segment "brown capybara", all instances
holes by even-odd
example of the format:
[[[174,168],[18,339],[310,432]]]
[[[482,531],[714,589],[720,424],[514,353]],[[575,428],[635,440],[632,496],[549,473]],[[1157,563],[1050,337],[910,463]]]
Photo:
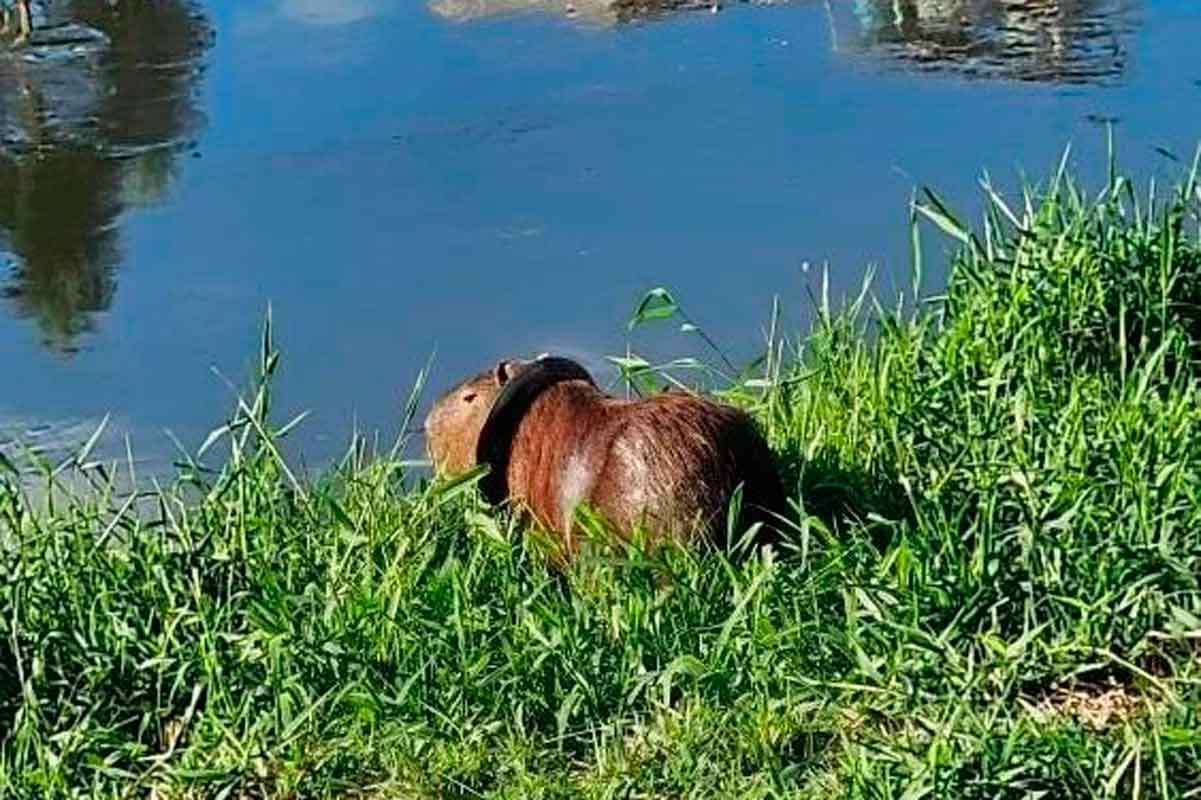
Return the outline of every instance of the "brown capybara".
[[[491,467],[480,488],[491,503],[510,500],[530,513],[540,526],[560,537],[565,557],[577,550],[571,529],[576,507],[584,502],[624,535],[641,528],[648,536],[684,542],[724,533],[729,502],[737,487],[742,486],[744,521],[776,522],[787,506],[770,451],[747,413],[687,392],[669,391],[644,399],[624,400],[603,393],[584,369],[569,359],[544,356],[532,361],[507,360],[456,385],[436,402],[424,422],[428,449],[437,474],[456,475],[484,463]]]

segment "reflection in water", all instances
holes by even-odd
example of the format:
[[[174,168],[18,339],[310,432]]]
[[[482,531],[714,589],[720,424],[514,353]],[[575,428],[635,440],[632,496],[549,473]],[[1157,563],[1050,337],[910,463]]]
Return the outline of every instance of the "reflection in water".
[[[858,24],[858,48],[880,53],[921,68],[953,69],[967,75],[1056,83],[1089,83],[1120,78],[1127,65],[1127,51],[1122,41],[1132,28],[1133,7],[1129,0],[854,0],[851,4]],[[842,25],[835,23],[836,40]]]
[[[430,0],[429,6],[433,12],[449,19],[468,21],[489,16],[520,12],[537,11],[551,12],[598,22],[617,23],[656,16],[674,10],[706,8],[716,10],[722,5],[721,0]],[[758,4],[770,4],[774,0],[757,0]]]
[[[53,10],[78,24],[57,26],[36,32],[31,49],[0,54],[0,259],[9,252],[8,283],[0,283],[0,294],[9,299],[17,315],[35,320],[47,345],[65,353],[77,348],[77,337],[91,325],[91,315],[111,305],[119,261],[118,218],[124,209],[161,202],[170,184],[181,148],[200,122],[193,102],[200,58],[212,39],[207,20],[186,0],[122,3],[113,8],[106,0],[75,0]]]
[[[82,150],[63,149],[11,159],[0,159],[0,225],[8,239],[4,244],[20,258],[14,270],[12,283],[4,287],[3,294],[12,300],[19,316],[33,318],[40,327],[46,345],[69,352],[77,336],[86,328],[91,313],[106,309],[111,304],[118,253],[115,221],[120,208],[115,191],[118,181],[111,164],[95,154]]]
[[[824,0],[832,24],[835,49],[850,47],[926,69],[954,69],[966,75],[1059,83],[1089,83],[1119,78],[1125,69],[1128,55],[1123,40],[1133,27],[1134,0]],[[431,11],[446,18],[465,21],[509,13],[541,11],[613,24],[689,8],[720,8],[723,0],[428,0]],[[787,0],[752,0],[756,5],[783,4]]]
[[[278,0],[277,7],[280,14],[289,20],[314,25],[341,25],[354,23],[375,18],[391,10],[391,6],[395,4],[395,0]]]

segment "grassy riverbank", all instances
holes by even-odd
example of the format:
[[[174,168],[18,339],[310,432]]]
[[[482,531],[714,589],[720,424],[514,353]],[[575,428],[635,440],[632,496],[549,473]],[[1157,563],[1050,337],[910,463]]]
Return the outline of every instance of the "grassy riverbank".
[[[424,486],[394,460],[352,456],[317,483],[297,480],[275,454],[262,387],[204,458],[229,461],[219,472],[188,468],[177,483],[135,503],[108,493],[99,468],[74,466],[97,486],[29,500],[11,480],[0,489],[0,796],[449,797],[1201,797],[1201,260],[1193,185],[1159,203],[1121,179],[1087,200],[1061,175],[1026,197],[992,198],[988,220],[969,233],[928,197],[915,230],[942,228],[959,250],[945,296],[895,310],[860,301],[841,311],[822,303],[811,333],[775,348],[753,384],[734,393],[759,416],[801,501],[792,549],[773,558],[730,560],[717,553],[611,553],[557,577],[512,523],[481,508],[469,484]]]

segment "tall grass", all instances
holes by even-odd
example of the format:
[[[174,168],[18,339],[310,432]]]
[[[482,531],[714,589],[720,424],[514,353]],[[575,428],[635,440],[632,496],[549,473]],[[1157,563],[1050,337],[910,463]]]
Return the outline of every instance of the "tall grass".
[[[269,382],[279,362],[267,328],[257,385],[172,485],[133,495],[119,493],[113,470],[82,454],[62,469],[43,463],[36,492],[10,474],[0,488],[0,795],[7,797],[926,797],[1201,797],[1201,408],[1198,387],[1200,255],[1193,179],[1166,198],[1141,197],[1120,177],[1089,197],[1063,171],[1008,202],[987,185],[988,215],[971,231],[930,194],[914,211],[951,236],[957,250],[944,296],[882,307],[866,292],[842,306],[819,298],[812,330],[791,342],[773,338],[755,380],[735,380],[724,395],[756,413],[796,494],[795,530],[785,548],[751,557],[616,545],[559,573],[512,518],[481,506],[471,480],[432,483],[358,446],[318,481],[293,474],[278,453]],[[670,317],[675,301],[659,294],[641,314]]]

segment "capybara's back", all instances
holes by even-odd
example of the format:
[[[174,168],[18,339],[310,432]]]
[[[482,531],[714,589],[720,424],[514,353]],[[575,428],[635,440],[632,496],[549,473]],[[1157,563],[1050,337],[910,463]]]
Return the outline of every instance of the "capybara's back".
[[[615,413],[606,462],[599,475],[590,502],[603,510],[624,531],[640,526],[676,539],[724,533],[729,503],[736,489],[742,486],[744,521],[772,521],[770,512],[784,513],[784,498],[770,451],[749,416],[738,409],[683,392],[668,392],[641,401],[609,400]]]

